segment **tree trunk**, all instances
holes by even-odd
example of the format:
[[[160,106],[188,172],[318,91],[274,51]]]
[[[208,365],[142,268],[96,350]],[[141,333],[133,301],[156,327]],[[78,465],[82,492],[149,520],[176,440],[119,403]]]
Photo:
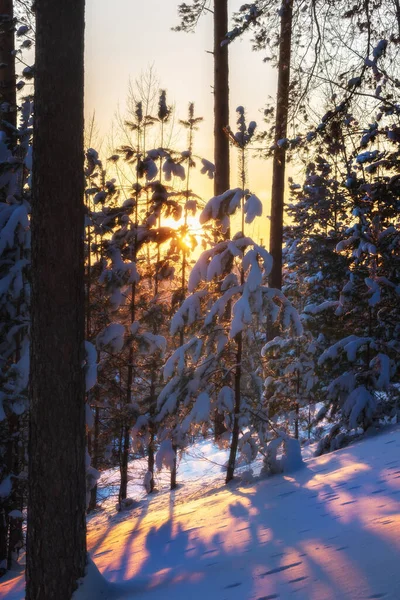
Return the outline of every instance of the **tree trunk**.
[[[129,434],[130,429],[128,424],[124,423],[122,431],[121,439],[120,466],[120,481],[119,496],[119,500],[120,510],[122,507],[121,501],[127,499],[128,470],[129,454],[130,439]],[[123,419],[127,419],[126,414]]]
[[[148,470],[151,474],[151,479],[149,483],[149,487],[148,492],[151,493],[154,491],[154,477],[155,455],[154,446],[155,438],[154,425],[153,420],[151,420],[149,430],[149,434],[150,438],[148,446]],[[150,418],[153,419],[153,417]]]
[[[99,446],[100,424],[100,409],[98,405],[96,405],[95,408],[94,429],[93,436],[91,452],[91,464],[94,469],[97,469],[99,465]],[[90,491],[90,498],[88,508],[88,513],[96,509],[97,501],[97,482]],[[97,390],[96,397],[96,401],[99,402],[98,394]]]
[[[270,287],[281,289],[282,283],[282,249],[285,177],[286,149],[276,144],[273,159],[273,168],[271,204],[270,253],[273,259],[273,264],[269,279]],[[287,137],[290,81],[290,71],[293,5],[293,0],[283,0],[281,14],[280,44],[279,49],[278,76],[275,134],[275,142]]]
[[[8,525],[6,515],[6,511],[5,507],[1,507],[0,510],[0,578],[7,572],[8,540]]]
[[[229,76],[228,53],[228,45],[221,46],[221,43],[224,39],[228,29],[228,0],[214,0],[214,154],[215,168],[214,191],[215,195],[219,195],[230,188],[230,181],[229,140],[223,129],[229,125]]]
[[[70,600],[78,579],[84,575],[86,560],[85,517],[86,482],[85,468],[85,390],[83,369],[85,321],[84,268],[83,238],[84,230],[83,198],[84,194],[83,111],[84,0],[40,0],[37,4],[35,102],[32,225],[32,263],[31,400],[29,452],[29,481],[26,592],[27,600]]]
[[[242,359],[243,339],[242,332],[240,332],[237,337],[236,369],[235,373],[234,390],[235,398],[234,413],[232,435],[226,478],[226,483],[228,483],[232,480],[234,475],[239,436],[239,422],[241,403],[241,376],[242,370],[241,363]]]
[[[228,30],[228,0],[214,0],[214,84],[214,159],[215,165],[214,194],[218,196],[230,188],[230,163],[229,140],[223,129],[229,125],[229,75],[228,44],[221,46],[221,42],[223,41]],[[224,423],[224,415],[215,410],[214,417],[214,435],[216,442],[226,430]],[[225,239],[231,238],[229,229],[225,235]],[[226,311],[230,313],[230,303]]]
[[[7,458],[8,472],[18,477],[21,471],[22,464],[21,457],[21,448],[26,450],[26,445],[22,446],[23,441],[21,433],[22,429],[22,418],[12,412],[8,417],[9,429],[9,436],[7,452]],[[8,528],[7,570],[10,570],[17,559],[20,550],[23,546],[23,542],[22,519],[7,516]],[[23,496],[22,481],[14,478],[13,483],[12,492],[8,501],[8,512],[17,511],[23,512]]]
[[[170,489],[172,490],[176,489],[177,485],[177,458],[178,446],[174,444],[172,444],[172,448],[175,454],[175,459],[174,457],[173,465],[171,471],[170,485]]]
[[[16,124],[16,81],[15,66],[14,43],[14,27],[13,0],[0,0],[0,13],[1,17],[0,26],[0,64],[2,64],[0,71],[0,93],[1,117],[0,130],[4,131],[9,135],[12,130],[3,122],[6,121],[15,128]]]

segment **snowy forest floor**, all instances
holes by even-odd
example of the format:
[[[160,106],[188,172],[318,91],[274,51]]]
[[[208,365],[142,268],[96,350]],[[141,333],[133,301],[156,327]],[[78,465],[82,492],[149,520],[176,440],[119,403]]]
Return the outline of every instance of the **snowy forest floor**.
[[[225,456],[208,441],[194,446],[180,464],[179,479],[184,483],[173,493],[159,493],[139,499],[131,508],[119,513],[115,512],[115,498],[105,501],[103,509],[88,519],[88,547],[92,558],[108,584],[90,564],[84,583],[75,595],[77,600],[163,600],[170,598],[177,600],[323,600],[400,599],[400,428],[391,426],[380,434],[328,455],[307,460],[303,469],[293,474],[247,483],[236,482],[224,487],[220,465]],[[21,600],[24,596],[23,575],[11,572],[0,585],[0,599]],[[137,499],[138,483],[132,481],[130,492]],[[110,471],[102,481],[110,483]]]

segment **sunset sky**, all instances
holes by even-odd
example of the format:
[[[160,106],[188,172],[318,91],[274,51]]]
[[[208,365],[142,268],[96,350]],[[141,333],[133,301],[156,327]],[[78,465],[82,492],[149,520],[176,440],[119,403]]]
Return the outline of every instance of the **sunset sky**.
[[[147,0],[143,2],[121,0],[111,3],[107,0],[86,0],[86,114],[91,115],[95,111],[97,124],[106,144],[116,110],[124,111],[129,80],[134,80],[152,64],[163,88],[167,90],[169,103],[176,105],[177,119],[186,118],[188,102],[195,102],[197,115],[204,117],[204,122],[196,135],[195,150],[199,155],[213,161],[213,99],[212,95],[213,73],[212,55],[207,52],[212,50],[212,15],[202,16],[195,34],[172,32],[170,28],[178,24],[177,8],[179,0]],[[231,127],[235,126],[236,117],[235,110],[238,105],[244,105],[249,120],[254,120],[262,126],[262,109],[268,96],[274,94],[276,75],[274,70],[262,61],[262,54],[252,52],[249,38],[230,44]],[[269,201],[270,177],[270,166],[264,161],[255,159],[248,162],[249,180],[251,189],[262,199],[265,207]],[[212,185],[204,178],[193,181],[202,187],[201,194],[212,195]],[[242,0],[230,0],[230,10],[237,10],[242,4]],[[231,186],[237,186],[236,169],[233,165]],[[186,139],[183,131],[182,150]]]

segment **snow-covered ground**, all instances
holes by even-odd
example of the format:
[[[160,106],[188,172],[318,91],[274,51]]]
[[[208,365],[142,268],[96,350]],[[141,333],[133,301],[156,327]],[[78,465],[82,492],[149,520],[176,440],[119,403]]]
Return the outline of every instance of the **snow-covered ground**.
[[[220,465],[225,461],[225,454],[206,442],[197,445],[180,464],[180,480],[185,483],[174,493],[161,493],[139,500],[131,509],[116,514],[114,497],[105,502],[103,510],[88,521],[88,545],[92,559],[109,584],[99,574],[93,565],[89,566],[89,575],[76,595],[78,600],[112,599],[117,600],[251,600],[356,600],[377,598],[400,600],[400,428],[388,428],[385,432],[328,455],[307,460],[303,469],[289,476],[275,476],[263,481],[224,486]],[[0,584],[0,598],[20,600],[24,597],[22,575],[17,575]],[[137,482],[132,481],[131,494],[139,491]]]

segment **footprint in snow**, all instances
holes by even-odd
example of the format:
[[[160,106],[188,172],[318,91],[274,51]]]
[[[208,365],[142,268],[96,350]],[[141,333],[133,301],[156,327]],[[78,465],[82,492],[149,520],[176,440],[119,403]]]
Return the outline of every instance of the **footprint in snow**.
[[[223,589],[228,589],[237,587],[243,584],[241,583],[243,582],[235,582],[237,583],[230,584],[224,587]]]
[[[293,568],[302,564],[301,560],[300,562],[298,562],[283,566],[275,568],[261,574],[260,577],[263,577],[274,574]]]
[[[256,600],[273,600],[277,598],[279,598],[279,594],[271,594],[271,595],[260,597]]]
[[[94,557],[95,558],[96,558],[109,553],[113,551],[110,549],[108,550],[106,550],[95,554]]]
[[[303,581],[309,577],[307,576],[303,576],[301,577],[296,578],[288,581],[290,582],[288,583],[297,583],[301,581]]]

